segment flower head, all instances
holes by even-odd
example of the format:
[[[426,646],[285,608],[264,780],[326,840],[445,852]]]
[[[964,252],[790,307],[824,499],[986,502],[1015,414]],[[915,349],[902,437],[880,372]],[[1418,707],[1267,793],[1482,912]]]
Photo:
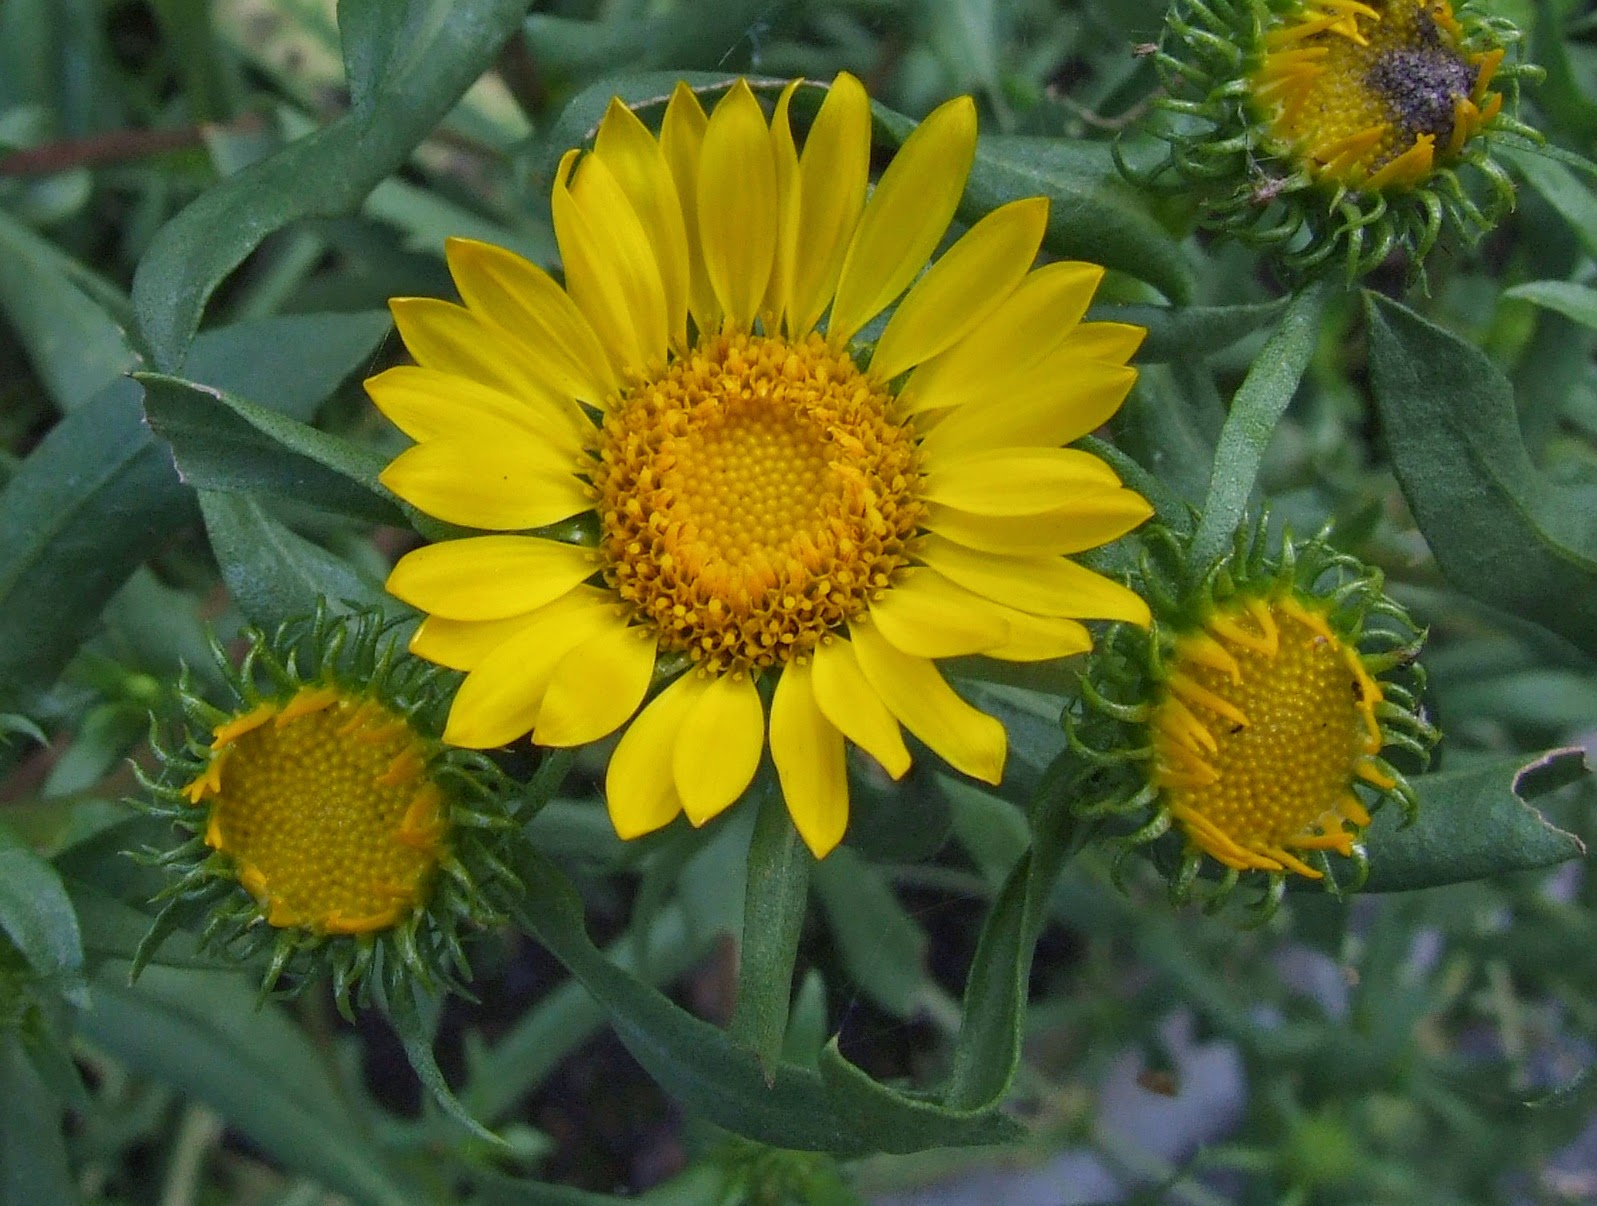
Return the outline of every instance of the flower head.
[[[249,650],[239,671],[216,651],[233,693],[232,707],[218,708],[185,691],[188,731],[182,749],[162,752],[166,770],[146,807],[190,834],[189,840],[156,860],[176,874],[167,910],[145,944],[150,951],[185,916],[204,917],[206,939],[246,960],[266,946],[272,953],[262,992],[272,991],[286,971],[298,989],[321,964],[331,968],[340,1002],[379,964],[384,975],[453,982],[466,970],[457,932],[461,922],[481,926],[499,918],[491,896],[501,868],[486,835],[508,827],[492,789],[496,772],[478,756],[443,750],[434,729],[438,702],[429,667],[400,653],[387,625],[371,615],[333,618],[321,614],[285,625],[270,637],[251,631]]]
[[[553,747],[584,744],[626,727],[606,775],[610,815],[624,838],[654,831],[682,813],[702,825],[744,793],[768,745],[795,825],[817,856],[834,848],[847,826],[846,737],[898,776],[910,765],[901,724],[962,772],[996,783],[1007,752],[1002,724],[961,700],[933,662],[971,653],[1024,661],[1079,654],[1092,644],[1081,618],[1147,621],[1145,604],[1131,591],[1066,559],[1134,528],[1150,510],[1099,458],[1065,447],[1115,412],[1136,375],[1127,365],[1142,329],[1080,320],[1103,270],[1080,262],[1032,267],[1045,229],[1046,202],[1038,197],[1003,206],[975,224],[922,276],[958,205],[975,149],[975,109],[967,97],[943,105],[910,135],[873,190],[868,190],[871,116],[862,86],[845,74],[832,83],[800,152],[787,116],[797,82],[782,91],[771,120],[741,80],[706,114],[686,85],[672,95],[658,138],[618,100],[603,118],[592,152],[564,156],[551,198],[566,285],[506,250],[452,240],[448,260],[464,304],[396,298],[394,317],[417,366],[393,369],[367,382],[376,405],[416,441],[382,476],[393,492],[438,518],[498,533],[432,544],[400,560],[388,589],[429,614],[410,646],[420,656],[469,672],[454,702],[444,739],[469,748],[492,748],[524,736]],[[903,295],[878,336],[861,337]]]
[[[1379,576],[1318,540],[1295,546],[1288,540],[1276,562],[1265,559],[1259,533],[1240,537],[1237,550],[1203,575],[1195,588],[1158,600],[1150,634],[1129,634],[1100,661],[1085,715],[1074,718],[1078,748],[1090,744],[1139,769],[1094,808],[1134,816],[1150,807],[1154,815],[1126,840],[1141,845],[1175,826],[1185,839],[1185,857],[1172,885],[1184,893],[1206,855],[1226,868],[1225,891],[1245,872],[1262,872],[1278,892],[1288,876],[1327,879],[1331,852],[1365,865],[1361,838],[1374,802],[1393,797],[1410,813],[1418,804],[1403,775],[1382,756],[1393,746],[1425,758],[1438,735],[1421,716],[1410,687],[1383,674],[1400,670],[1415,678],[1419,639],[1402,610],[1381,592]],[[1104,723],[1133,726],[1137,736],[1130,747],[1117,745]]]
[[[1515,96],[1518,78],[1532,69],[1504,57],[1520,36],[1510,23],[1437,0],[1176,0],[1158,61],[1175,98],[1162,106],[1175,117],[1164,132],[1173,152],[1165,167],[1201,194],[1212,226],[1278,250],[1290,270],[1309,273],[1341,258],[1349,277],[1368,271],[1400,248],[1422,261],[1447,224],[1469,236],[1489,226],[1513,201],[1512,185],[1488,154],[1487,135],[1502,127],[1533,134],[1503,113],[1503,85]],[[1466,164],[1483,172],[1494,188],[1484,211],[1464,190],[1455,171]]]

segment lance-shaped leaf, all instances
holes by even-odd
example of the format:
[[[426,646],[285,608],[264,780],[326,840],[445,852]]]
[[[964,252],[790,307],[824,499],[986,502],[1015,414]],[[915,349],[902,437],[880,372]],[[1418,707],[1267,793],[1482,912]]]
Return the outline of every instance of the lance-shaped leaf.
[[[1459,590],[1506,612],[1534,621],[1589,651],[1597,652],[1597,487],[1557,483],[1533,465],[1522,439],[1510,386],[1496,366],[1476,348],[1393,301],[1368,293],[1372,385],[1394,471],[1420,528],[1444,573]]]

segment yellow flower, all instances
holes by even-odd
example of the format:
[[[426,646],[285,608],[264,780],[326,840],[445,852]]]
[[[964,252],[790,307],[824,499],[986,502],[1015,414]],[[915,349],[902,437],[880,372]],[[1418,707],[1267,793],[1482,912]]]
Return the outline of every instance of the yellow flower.
[[[168,902],[134,959],[137,972],[176,925],[198,924],[204,944],[246,963],[268,955],[261,992],[297,992],[327,971],[339,1007],[348,1013],[352,989],[364,1004],[374,974],[390,995],[412,980],[429,989],[459,983],[468,972],[460,932],[502,920],[510,879],[503,846],[517,831],[499,803],[506,780],[482,755],[443,748],[436,734],[442,704],[435,668],[402,653],[390,623],[369,612],[333,617],[322,611],[286,622],[271,634],[247,630],[248,651],[237,669],[216,646],[217,667],[232,699],[220,707],[181,687],[184,714],[181,745],[155,749],[164,767],[142,806],[189,837],[155,859],[173,878],[162,895]]]
[[[1505,54],[1501,46],[1474,52],[1464,46],[1464,33],[1447,0],[1311,0],[1265,36],[1266,54],[1251,79],[1253,97],[1270,124],[1271,134],[1289,153],[1301,157],[1313,175],[1349,187],[1370,191],[1410,189],[1427,179],[1437,164],[1458,161],[1467,142],[1499,113],[1503,97],[1488,88]]]
[[[404,719],[379,703],[330,685],[302,687],[286,700],[264,702],[215,726],[208,764],[183,790],[190,804],[209,807],[204,843],[234,860],[238,880],[262,906],[267,924],[278,927],[301,927],[319,934],[356,934],[391,928],[428,897],[448,831],[441,789],[424,773],[432,750]]]
[[[1352,789],[1360,779],[1380,790],[1391,790],[1397,780],[1377,760],[1384,743],[1376,712],[1384,694],[1355,651],[1330,628],[1325,605],[1301,601],[1290,590],[1241,596],[1210,612],[1199,627],[1176,638],[1163,690],[1151,719],[1156,783],[1164,792],[1169,813],[1191,842],[1228,867],[1322,877],[1293,852],[1329,850],[1349,857],[1357,834],[1371,817]]]
[[[388,466],[382,481],[428,515],[497,533],[448,541],[410,552],[392,571],[390,591],[428,614],[410,646],[420,656],[468,672],[451,710],[444,740],[469,748],[493,748],[525,735],[546,746],[579,746],[626,727],[609,765],[605,794],[616,831],[627,839],[661,828],[683,812],[701,826],[742,795],[768,745],[794,825],[818,857],[840,842],[848,820],[845,737],[899,777],[911,763],[900,724],[959,770],[995,784],[1004,772],[1003,725],[960,699],[933,662],[966,653],[1027,662],[1088,650],[1084,618],[1148,621],[1137,594],[1066,559],[1135,528],[1151,511],[1098,457],[1063,447],[1105,422],[1131,387],[1141,328],[1081,321],[1103,269],[1069,261],[1032,269],[1047,219],[1041,197],[1005,205],[978,222],[921,276],[953,217],[975,152],[975,110],[968,97],[945,103],[910,135],[873,190],[868,189],[871,118],[865,90],[845,73],[831,87],[800,152],[789,125],[790,84],[769,121],[746,82],[731,87],[708,117],[687,86],[675,89],[657,139],[619,100],[611,104],[591,152],[566,154],[551,198],[566,287],[506,250],[454,239],[448,261],[464,303],[395,298],[392,312],[417,366],[392,369],[367,382],[377,406],[418,443]],[[861,334],[904,294],[871,348]]]
[[[1266,557],[1262,524],[1239,531],[1232,551],[1205,568],[1187,565],[1187,544],[1159,527],[1149,532],[1141,579],[1154,600],[1155,623],[1149,632],[1116,629],[1094,659],[1081,705],[1065,718],[1073,750],[1103,769],[1100,795],[1077,806],[1083,815],[1121,816],[1135,828],[1118,839],[1124,853],[1177,829],[1185,839],[1180,865],[1171,869],[1172,895],[1183,900],[1207,857],[1226,868],[1215,896],[1227,896],[1244,874],[1264,875],[1270,885],[1259,907],[1272,910],[1290,875],[1319,880],[1338,890],[1361,884],[1369,865],[1362,838],[1375,804],[1394,800],[1412,820],[1418,796],[1386,755],[1401,750],[1424,764],[1439,735],[1426,719],[1417,697],[1425,678],[1416,661],[1422,639],[1401,607],[1383,593],[1380,573],[1331,548],[1322,538],[1302,543],[1284,542],[1278,556]],[[1349,873],[1333,877],[1332,854],[1350,860]]]

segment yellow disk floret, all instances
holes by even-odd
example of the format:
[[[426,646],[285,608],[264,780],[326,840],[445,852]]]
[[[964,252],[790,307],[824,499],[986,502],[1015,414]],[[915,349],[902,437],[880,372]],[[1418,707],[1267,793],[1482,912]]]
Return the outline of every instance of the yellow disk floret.
[[[265,702],[215,727],[209,763],[184,791],[191,804],[210,806],[204,842],[235,860],[238,880],[260,904],[270,926],[302,928],[320,934],[357,934],[389,929],[426,902],[443,853],[447,826],[442,792],[426,775],[428,749],[405,719],[379,703],[332,686],[308,685],[283,702]]]
[[[1500,48],[1472,54],[1463,44],[1463,32],[1447,0],[1318,0],[1306,5],[1295,22],[1266,33],[1264,58],[1251,78],[1251,92],[1274,137],[1290,155],[1300,158],[1313,176],[1348,187],[1373,191],[1414,188],[1429,176],[1437,164],[1457,160],[1466,142],[1497,114],[1503,98],[1488,89],[1505,52]]]
[[[1176,640],[1163,695],[1151,718],[1157,779],[1171,816],[1193,844],[1229,867],[1322,876],[1293,853],[1322,850],[1351,855],[1355,835],[1345,825],[1363,828],[1371,817],[1352,789],[1358,779],[1384,790],[1395,784],[1376,761],[1384,742],[1376,712],[1383,690],[1363,665],[1357,650],[1337,636],[1322,604],[1281,593],[1237,597],[1208,615],[1201,626]]]
[[[712,671],[769,667],[810,651],[821,637],[862,612],[907,561],[907,548],[922,516],[913,427],[889,420],[890,395],[816,334],[798,341],[728,332],[707,339],[657,378],[634,387],[604,424],[592,478],[598,497],[604,576],[640,621],[658,630],[664,649],[685,652]]]

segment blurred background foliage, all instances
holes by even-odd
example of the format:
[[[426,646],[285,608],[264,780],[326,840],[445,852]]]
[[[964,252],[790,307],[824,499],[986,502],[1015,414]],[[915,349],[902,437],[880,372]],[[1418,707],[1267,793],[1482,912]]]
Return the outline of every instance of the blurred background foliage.
[[[1597,12],[1587,0],[1495,0],[1548,72],[1520,114],[1570,156],[1511,151],[1519,210],[1476,248],[1442,248],[1419,291],[1398,265],[1371,283],[1411,307],[1337,291],[1324,302],[1304,370],[1263,402],[1289,409],[1257,451],[1257,494],[1299,532],[1336,518],[1340,543],[1386,571],[1390,589],[1429,629],[1430,709],[1448,734],[1427,798],[1426,840],[1487,852],[1476,866],[1389,883],[1443,885],[1343,900],[1300,892],[1263,928],[1170,907],[1152,870],[1135,866],[1122,893],[1091,850],[1026,907],[1040,944],[1015,991],[1030,1004],[1004,1109],[1023,1137],[1003,1147],[939,1146],[913,1127],[887,1153],[842,1159],[763,1146],[707,1121],[743,1109],[714,1071],[639,1069],[608,1023],[694,1047],[703,1037],[631,986],[656,983],[697,1016],[724,1023],[731,1010],[751,809],[704,831],[621,846],[593,801],[591,754],[533,824],[539,849],[573,880],[604,963],[553,887],[531,938],[492,934],[477,948],[476,1002],[452,1000],[420,1019],[459,1102],[509,1143],[492,1149],[444,1116],[416,1080],[395,1029],[371,1012],[346,1025],[321,994],[256,1010],[249,982],[175,936],[136,986],[126,981],[153,880],[121,852],[150,838],[120,803],[182,664],[206,687],[205,636],[303,611],[317,595],[378,602],[387,565],[414,537],[370,479],[402,442],[363,400],[359,378],[399,357],[383,306],[390,295],[451,295],[442,241],[467,234],[555,264],[546,196],[553,160],[584,137],[613,89],[644,106],[674,79],[860,75],[878,102],[883,146],[943,98],[971,92],[983,113],[984,153],[963,218],[1021,191],[1055,199],[1049,249],[1111,264],[1101,312],[1152,326],[1140,383],[1112,433],[1176,501],[1204,502],[1228,410],[1281,314],[1284,288],[1249,250],[1196,237],[1184,199],[1141,197],[1114,172],[1113,138],[1135,159],[1156,79],[1138,48],[1157,39],[1164,8],[1153,0],[580,0],[548,4],[278,0],[3,0],[0,35],[0,1202],[579,1202],[619,1190],[663,1202],[1576,1202],[1597,1200],[1597,886],[1578,857],[1597,826],[1579,758],[1541,752],[1597,739],[1597,191],[1581,159],[1597,135]],[[1056,713],[1075,676],[995,683],[974,667],[967,688],[1010,725],[1017,769],[998,796],[920,766],[901,789],[859,774],[850,844],[817,869],[785,1055],[813,1068],[825,1038],[880,1083],[929,1086],[948,1072],[983,917],[1029,846],[1021,804],[1063,744]],[[1445,503],[1461,481],[1484,501],[1471,529]]]

